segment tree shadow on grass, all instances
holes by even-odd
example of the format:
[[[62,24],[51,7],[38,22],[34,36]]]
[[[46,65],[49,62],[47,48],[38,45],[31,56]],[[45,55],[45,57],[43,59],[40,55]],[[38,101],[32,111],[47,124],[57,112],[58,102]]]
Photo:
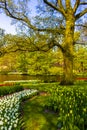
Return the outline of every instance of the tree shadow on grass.
[[[23,111],[22,116],[25,123],[25,129],[23,130],[57,130],[57,119],[58,115],[55,113],[51,111],[46,110],[43,106],[46,100],[47,96],[38,96],[32,99],[33,100],[28,100],[24,102],[23,101],[22,107]]]

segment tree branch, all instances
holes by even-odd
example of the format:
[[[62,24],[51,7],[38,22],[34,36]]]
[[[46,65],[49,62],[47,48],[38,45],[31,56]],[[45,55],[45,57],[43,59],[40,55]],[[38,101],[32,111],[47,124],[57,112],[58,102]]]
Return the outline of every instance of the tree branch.
[[[87,25],[79,24],[75,24],[75,26],[77,26],[87,28]]]
[[[41,45],[41,50],[46,52],[50,49],[51,49],[55,46],[59,47],[60,48],[62,52],[66,52],[65,51],[61,44],[58,42],[53,38],[51,38],[48,43],[43,45],[42,47]]]
[[[35,31],[40,31],[53,32],[51,33],[56,32],[60,34],[61,34],[61,29],[55,28],[38,28],[32,24],[30,20],[24,13],[20,14],[20,17],[18,13],[19,12],[14,11],[14,13],[10,11],[6,0],[3,1],[5,2],[1,2],[2,4],[1,3],[0,8],[2,8],[8,16],[19,21],[21,21],[25,23],[27,27],[28,27],[34,30]],[[54,7],[59,11],[60,11],[56,6]],[[45,2],[47,1],[45,0],[44,0]],[[54,6],[54,5],[53,4],[53,6]]]
[[[64,8],[61,0],[57,0],[58,2],[58,4],[64,16],[66,15],[65,10]]]
[[[65,17],[65,13],[64,8],[60,8],[54,5],[50,2],[46,1],[48,0],[43,0],[45,3],[54,9],[59,12]],[[63,7],[61,2],[59,2],[60,6],[62,6]],[[59,0],[59,1],[60,1],[61,0]]]
[[[5,5],[3,8],[6,12],[7,15],[14,19],[25,22],[28,26],[30,28],[35,29],[34,25],[33,27],[30,21],[26,15],[23,14],[21,15],[25,17],[23,18],[24,17],[20,17],[13,15],[12,11],[11,13],[10,10],[8,8],[6,0],[5,1],[4,5]],[[18,15],[17,12],[13,12],[16,14]]]
[[[81,12],[75,16],[75,20],[77,20],[85,14],[87,13],[87,8],[85,9]]]
[[[6,11],[6,15],[10,16],[12,18],[23,22],[26,23],[26,24],[28,27],[33,29],[34,30],[38,30],[36,27],[31,24],[31,22],[25,14],[22,14],[19,18],[18,13],[17,12],[13,12],[15,13],[13,14],[8,8],[8,6],[6,0],[4,1],[2,7],[0,4],[0,8],[4,9]],[[15,16],[14,14],[16,14],[18,15]],[[24,19],[23,17],[24,15]],[[21,18],[21,16],[22,16],[22,17]]]
[[[87,2],[80,2],[80,5],[87,5]]]
[[[76,11],[80,4],[80,0],[76,0],[73,10],[74,13],[76,13]]]
[[[72,0],[65,0],[66,4],[66,7],[67,11],[71,9],[69,8],[72,8],[71,3],[70,1]]]
[[[84,46],[87,45],[87,43],[83,42],[75,42],[75,44],[84,45]]]

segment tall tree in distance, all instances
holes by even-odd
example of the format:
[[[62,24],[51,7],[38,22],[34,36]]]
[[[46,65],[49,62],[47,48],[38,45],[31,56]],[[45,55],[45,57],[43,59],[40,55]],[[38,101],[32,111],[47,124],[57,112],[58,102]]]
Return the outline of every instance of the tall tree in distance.
[[[0,56],[4,55],[3,54],[3,46],[5,45],[4,42],[5,30],[1,28],[0,29]]]
[[[64,75],[62,80],[60,84],[64,84],[68,85],[69,84],[73,84],[74,81],[73,76],[73,68],[74,50],[74,46],[76,41],[74,41],[75,26],[76,22],[78,22],[81,17],[87,14],[87,0],[42,0],[40,1],[38,0],[37,3],[41,9],[38,8],[37,7],[37,12],[39,10],[39,17],[37,13],[32,16],[37,15],[38,21],[37,23],[36,20],[33,18],[32,20],[30,13],[29,0],[6,0],[0,0],[0,7],[4,12],[8,16],[18,21],[22,22],[27,28],[31,28],[32,29],[38,33],[39,31],[39,37],[37,41],[41,39],[39,43],[40,44],[36,44],[39,42],[35,42],[35,45],[35,46],[39,46],[37,48],[37,50],[41,49],[42,51],[46,51],[55,46],[58,46],[61,50],[63,54],[64,63],[63,68]],[[32,2],[31,1],[32,5],[35,4],[35,0],[34,3]],[[43,39],[44,39],[46,40],[43,43]],[[44,14],[42,13],[43,11],[44,13]],[[50,20],[50,24],[49,22]],[[33,12],[32,13],[33,15]],[[44,37],[45,35],[45,38]]]

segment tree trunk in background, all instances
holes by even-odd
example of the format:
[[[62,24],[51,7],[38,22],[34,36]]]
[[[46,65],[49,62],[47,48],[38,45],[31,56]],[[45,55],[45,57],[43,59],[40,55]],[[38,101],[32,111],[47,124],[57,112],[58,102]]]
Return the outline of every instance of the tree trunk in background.
[[[64,62],[63,71],[63,78],[61,82],[59,83],[62,85],[72,85],[74,83],[73,76],[73,64],[74,52],[73,48],[74,40],[74,26],[75,22],[74,17],[72,13],[72,10],[70,15],[70,13],[69,11],[69,15],[67,15],[66,19],[66,23],[65,38],[64,45],[63,46],[65,50],[63,53]]]

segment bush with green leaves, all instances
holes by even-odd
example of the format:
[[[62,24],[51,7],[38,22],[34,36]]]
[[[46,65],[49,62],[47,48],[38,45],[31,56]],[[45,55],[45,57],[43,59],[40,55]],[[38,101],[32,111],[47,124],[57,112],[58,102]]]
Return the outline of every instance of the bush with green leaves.
[[[56,86],[52,88],[50,88],[49,93],[50,91],[50,95],[47,104],[46,102],[46,107],[48,107],[48,108],[57,112],[58,112],[58,123],[57,125],[59,129],[64,130],[87,130],[87,86],[86,88],[82,86],[83,87],[73,86],[72,87],[64,86],[65,87],[60,86],[56,87]]]
[[[0,87],[0,96],[5,96],[3,95],[11,94],[15,92],[18,92],[24,89],[22,86],[18,85],[13,85],[15,86],[4,86]]]

